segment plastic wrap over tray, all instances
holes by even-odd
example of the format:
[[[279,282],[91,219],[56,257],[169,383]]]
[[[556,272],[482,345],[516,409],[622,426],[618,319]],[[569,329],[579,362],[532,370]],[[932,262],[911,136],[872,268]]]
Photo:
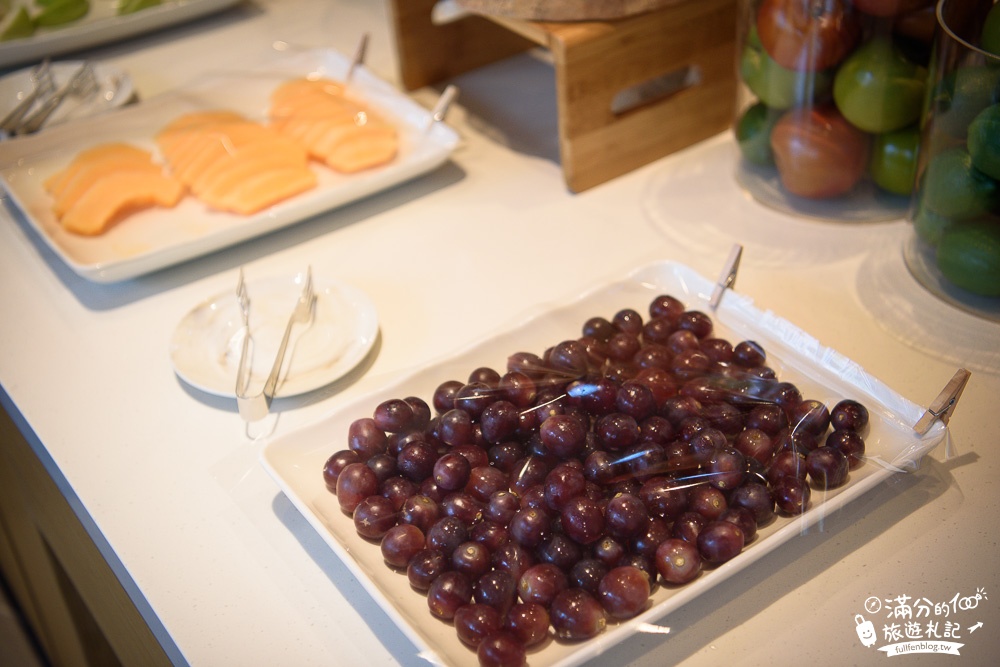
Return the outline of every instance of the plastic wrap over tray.
[[[533,316],[524,323],[406,375],[387,386],[333,412],[315,424],[270,441],[262,451],[261,462],[295,506],[417,648],[421,656],[434,664],[477,665],[476,653],[459,640],[454,626],[430,614],[426,595],[410,587],[406,573],[387,568],[377,541],[359,536],[351,516],[341,510],[336,496],[327,489],[322,470],[333,452],[347,448],[349,426],[357,419],[371,416],[382,401],[415,396],[431,405],[435,390],[446,380],[466,381],[471,371],[485,366],[505,373],[509,356],[519,351],[539,354],[562,341],[580,338],[583,323],[595,315],[610,319],[622,309],[633,309],[645,316],[654,297],[666,293],[682,301],[688,310],[699,310],[711,316],[715,327],[711,335],[732,342],[755,341],[767,352],[766,364],[775,371],[778,380],[794,384],[803,397],[831,406],[842,399],[855,399],[867,407],[870,417],[864,463],[850,471],[847,483],[834,489],[813,488],[808,509],[800,516],[779,516],[759,526],[756,535],[737,556],[721,564],[703,567],[697,578],[681,586],[656,584],[644,610],[627,620],[609,620],[605,629],[590,640],[569,642],[552,637],[527,652],[528,665],[578,665],[636,633],[655,628],[671,612],[754,563],[818,522],[827,514],[860,497],[896,473],[917,468],[922,457],[948,437],[945,425],[937,421],[922,437],[911,428],[924,411],[849,360],[776,314],[761,312],[748,297],[729,290],[714,312],[708,304],[715,284],[685,266],[670,262],[658,262],[640,268],[618,281],[605,284]],[[689,481],[699,470],[675,471],[674,478]]]

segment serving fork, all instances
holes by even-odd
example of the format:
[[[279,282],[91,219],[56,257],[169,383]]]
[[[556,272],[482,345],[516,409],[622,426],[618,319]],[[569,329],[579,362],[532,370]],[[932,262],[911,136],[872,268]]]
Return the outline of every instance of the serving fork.
[[[84,97],[95,94],[99,88],[96,76],[92,65],[85,62],[64,85],[42,101],[38,108],[34,111],[15,127],[14,133],[18,135],[30,134],[38,131],[51,116],[63,103],[67,97],[72,96]]]
[[[28,91],[21,100],[0,122],[0,132],[10,135],[15,133],[22,121],[36,101],[43,96],[53,93],[55,89],[55,83],[49,60],[45,59],[31,71],[29,78],[33,86],[32,90]]]
[[[308,266],[302,289],[287,323],[277,352],[269,374],[260,393],[252,395],[248,393],[251,373],[251,353],[252,337],[249,324],[250,300],[242,268],[239,274],[236,293],[242,324],[243,337],[236,381],[236,395],[239,412],[244,421],[249,422],[259,421],[269,414],[271,403],[275,395],[293,329],[297,325],[309,323],[312,318],[316,299],[311,270]]]

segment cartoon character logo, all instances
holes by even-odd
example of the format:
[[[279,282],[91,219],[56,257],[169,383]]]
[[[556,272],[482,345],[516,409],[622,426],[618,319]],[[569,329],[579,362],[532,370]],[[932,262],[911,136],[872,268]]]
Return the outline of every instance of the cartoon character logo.
[[[860,640],[865,647],[871,647],[876,643],[877,637],[875,628],[871,621],[866,620],[860,613],[855,616],[857,634]]]

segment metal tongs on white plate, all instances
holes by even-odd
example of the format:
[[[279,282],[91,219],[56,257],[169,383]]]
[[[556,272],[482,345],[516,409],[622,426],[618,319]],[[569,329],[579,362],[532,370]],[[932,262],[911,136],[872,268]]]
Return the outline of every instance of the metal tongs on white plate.
[[[13,129],[13,134],[20,135],[31,134],[40,130],[56,110],[71,96],[86,99],[96,94],[100,88],[92,64],[85,62],[77,69],[69,80],[54,92],[40,100],[38,106]]]
[[[248,393],[252,371],[252,337],[249,324],[250,312],[250,300],[242,269],[240,271],[236,293],[243,325],[242,329],[243,337],[235,391],[239,413],[247,424],[259,421],[267,417],[280,379],[290,338],[295,325],[310,324],[312,319],[316,299],[310,266],[306,272],[301,292],[286,325],[285,330],[269,374],[261,392],[254,394]]]
[[[46,59],[31,70],[29,79],[33,86],[31,90],[26,92],[18,103],[0,122],[0,134],[7,136],[14,135],[25,117],[38,100],[53,93],[55,89],[55,82],[52,72],[50,61]]]

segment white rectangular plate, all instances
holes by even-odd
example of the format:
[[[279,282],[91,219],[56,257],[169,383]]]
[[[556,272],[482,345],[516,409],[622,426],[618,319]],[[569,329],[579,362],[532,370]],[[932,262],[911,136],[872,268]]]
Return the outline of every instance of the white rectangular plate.
[[[160,5],[119,17],[115,12],[118,3],[114,1],[92,1],[90,10],[86,16],[73,23],[49,29],[40,29],[34,36],[0,43],[0,67],[29,62],[124,39],[206,16],[237,4],[240,0],[169,0]],[[16,2],[11,11],[17,11]]]
[[[256,120],[265,120],[270,93],[283,81],[312,74],[343,80],[351,63],[346,56],[326,49],[280,54],[248,71],[209,74],[188,86],[130,107],[58,125],[34,135],[3,143],[0,181],[29,223],[53,251],[80,276],[98,282],[114,282],[170,266],[270,232],[400,184],[438,167],[449,157],[459,140],[454,130],[441,122],[433,122],[431,113],[364,68],[356,68],[348,89],[400,129],[400,153],[388,164],[362,172],[344,175],[319,165],[314,166],[319,180],[318,187],[250,216],[213,211],[191,196],[172,209],[153,208],[136,213],[99,236],[87,238],[66,232],[54,216],[51,199],[42,186],[48,176],[65,167],[76,152],[93,145],[111,141],[124,141],[157,153],[154,134],[179,114],[205,109],[229,109]]]
[[[527,656],[531,667],[577,665],[598,655],[609,646],[630,637],[642,623],[652,623],[776,549],[828,513],[857,498],[897,471],[916,468],[922,457],[946,438],[947,431],[940,421],[922,438],[911,429],[924,410],[895,393],[855,364],[777,316],[757,310],[747,297],[728,291],[714,314],[707,304],[714,284],[682,265],[666,262],[644,266],[620,281],[600,287],[537,316],[511,330],[477,344],[440,363],[436,363],[331,414],[314,425],[268,442],[262,452],[262,463],[296,507],[420,650],[430,652],[445,665],[477,665],[476,654],[458,641],[453,626],[430,616],[424,596],[410,589],[406,577],[384,566],[379,547],[357,536],[351,519],[340,511],[335,497],[326,488],[321,474],[324,463],[335,450],[345,448],[348,426],[355,418],[370,416],[379,401],[418,395],[429,402],[434,390],[443,380],[464,380],[475,367],[490,366],[503,373],[508,355],[518,351],[540,352],[559,341],[579,337],[582,325],[591,316],[611,317],[622,308],[633,308],[643,314],[656,294],[670,294],[682,300],[688,308],[712,314],[716,335],[735,342],[755,339],[768,353],[768,363],[781,379],[795,383],[805,398],[819,399],[831,406],[843,397],[863,401],[872,416],[866,441],[868,461],[851,473],[848,485],[828,493],[813,491],[811,508],[798,519],[780,518],[765,526],[739,556],[717,568],[704,570],[696,580],[680,588],[656,587],[648,610],[624,623],[610,623],[602,635],[583,643],[550,642]]]

